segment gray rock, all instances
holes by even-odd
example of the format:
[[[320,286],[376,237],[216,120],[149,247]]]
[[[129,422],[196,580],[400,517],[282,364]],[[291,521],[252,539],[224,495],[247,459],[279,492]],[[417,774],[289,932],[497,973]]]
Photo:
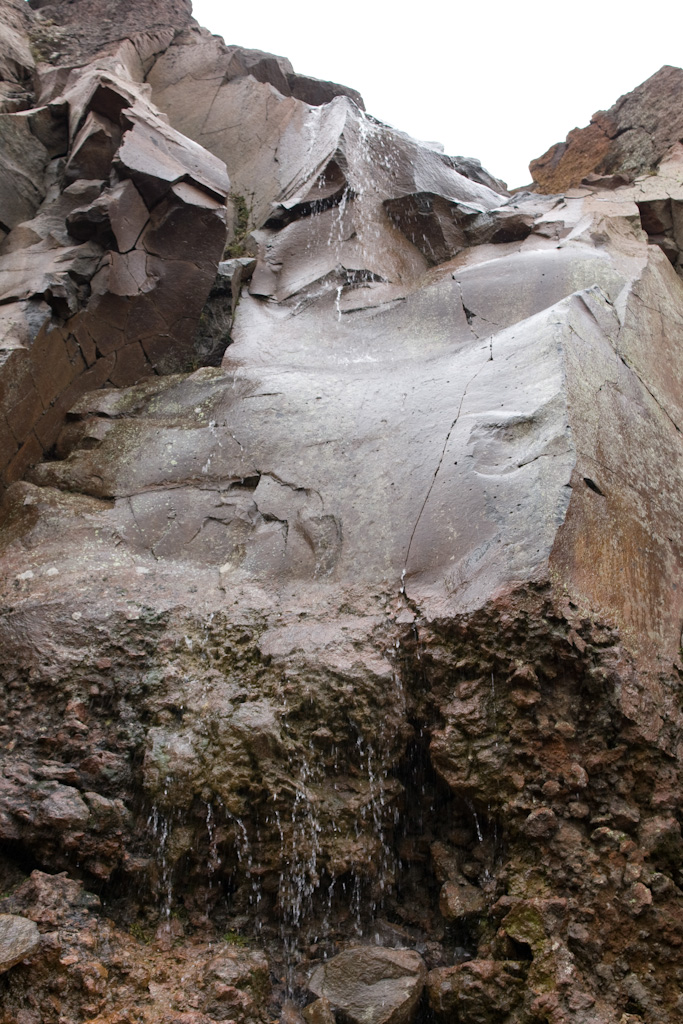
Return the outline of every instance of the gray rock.
[[[38,208],[45,193],[44,175],[50,156],[45,146],[32,132],[28,118],[24,113],[0,113],[0,222],[8,228],[30,219]]]
[[[74,788],[57,784],[49,795],[37,806],[37,820],[39,825],[55,828],[60,830],[81,827],[86,824],[90,815],[89,809],[78,791]]]
[[[40,33],[39,38],[50,59],[62,63],[84,63],[99,51],[125,39],[132,39],[139,49],[142,58],[149,55],[151,42],[156,36],[156,48],[159,49],[159,36],[167,44],[176,32],[191,21],[191,0],[91,0],[88,7],[88,15],[84,18],[82,7],[67,0],[30,0],[30,6],[36,13],[36,23]]]
[[[353,1024],[407,1024],[414,1019],[426,979],[426,969],[421,957],[415,951],[377,947],[360,947],[344,951],[317,969],[310,979],[309,988],[315,995],[328,1000],[331,1007],[342,1013]]]
[[[16,83],[20,85],[27,82],[35,66],[35,62],[31,52],[28,35],[32,20],[32,12],[24,0],[1,0],[0,5],[1,22],[0,33],[0,80],[4,83]]]
[[[476,181],[503,195],[508,195],[507,186],[505,182],[491,174],[484,168],[478,159],[470,157],[453,156],[444,158],[453,166],[455,170],[474,181]]]
[[[37,925],[33,921],[17,915],[5,914],[0,914],[0,973],[4,973],[24,959],[32,955],[38,948],[40,944],[40,936]]]
[[[481,915],[486,911],[487,903],[483,892],[475,886],[468,883],[463,879],[455,881],[446,881],[442,887],[439,898],[439,908],[444,918],[451,921]]]

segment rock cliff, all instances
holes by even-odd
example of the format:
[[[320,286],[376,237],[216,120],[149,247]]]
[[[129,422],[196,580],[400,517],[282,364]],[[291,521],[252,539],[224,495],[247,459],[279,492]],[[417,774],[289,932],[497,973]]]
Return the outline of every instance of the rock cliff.
[[[486,1022],[505,1024],[675,1024],[683,1018],[683,901],[681,656],[683,517],[683,284],[681,280],[683,129],[660,112],[683,103],[683,71],[665,67],[574,143],[533,165],[537,191],[511,194],[475,160],[449,156],[375,120],[352,89],[297,75],[286,59],[226,44],[194,23],[187,1],[1,0],[0,294],[3,503],[0,530],[1,760],[0,1001],[8,1024],[186,1024]]]

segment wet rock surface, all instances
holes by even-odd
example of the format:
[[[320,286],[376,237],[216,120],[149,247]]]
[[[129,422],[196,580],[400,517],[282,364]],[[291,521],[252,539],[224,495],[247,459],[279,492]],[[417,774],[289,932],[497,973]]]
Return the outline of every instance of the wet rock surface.
[[[0,978],[2,1007],[9,1024],[299,1022],[459,1020],[524,1024],[675,1024],[681,1018],[683,859],[681,832],[681,410],[680,146],[656,132],[658,150],[580,172],[586,183],[563,194],[507,193],[477,162],[449,157],[367,116],[354,90],[297,76],[286,59],[227,45],[192,23],[187,5],[125,6],[116,20],[93,2],[92,19],[76,27],[68,3],[14,13],[19,39],[50,39],[35,69],[7,35],[6,95],[0,126],[19,154],[13,194],[1,192],[4,361],[0,370],[6,489],[0,527],[1,756],[2,912],[35,922],[41,945]],[[618,108],[647,110],[653,79]],[[676,68],[654,77],[674,89]]]

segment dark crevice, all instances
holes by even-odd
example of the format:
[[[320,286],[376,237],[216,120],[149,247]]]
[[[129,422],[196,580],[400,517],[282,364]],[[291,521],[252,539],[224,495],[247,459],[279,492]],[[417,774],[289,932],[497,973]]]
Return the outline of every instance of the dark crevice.
[[[604,496],[604,493],[594,481],[588,477],[584,477],[583,480],[587,487],[595,493],[601,496]]]

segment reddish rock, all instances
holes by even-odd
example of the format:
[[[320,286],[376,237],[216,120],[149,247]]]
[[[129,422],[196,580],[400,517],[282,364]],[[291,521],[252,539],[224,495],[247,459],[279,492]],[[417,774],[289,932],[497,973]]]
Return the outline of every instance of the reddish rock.
[[[683,137],[683,119],[681,100],[683,96],[683,69],[666,65],[630,93],[623,96],[607,111],[600,111],[593,115],[589,127],[572,129],[564,143],[555,144],[544,155],[530,162],[530,172],[539,192],[550,193],[563,192],[584,182],[594,187],[617,187],[616,179],[605,181],[604,176],[618,175],[622,183],[654,168],[671,146]]]
[[[546,807],[541,807],[531,812],[525,821],[523,827],[524,832],[532,839],[542,839],[547,838],[555,832],[558,826],[557,818],[551,809]]]

